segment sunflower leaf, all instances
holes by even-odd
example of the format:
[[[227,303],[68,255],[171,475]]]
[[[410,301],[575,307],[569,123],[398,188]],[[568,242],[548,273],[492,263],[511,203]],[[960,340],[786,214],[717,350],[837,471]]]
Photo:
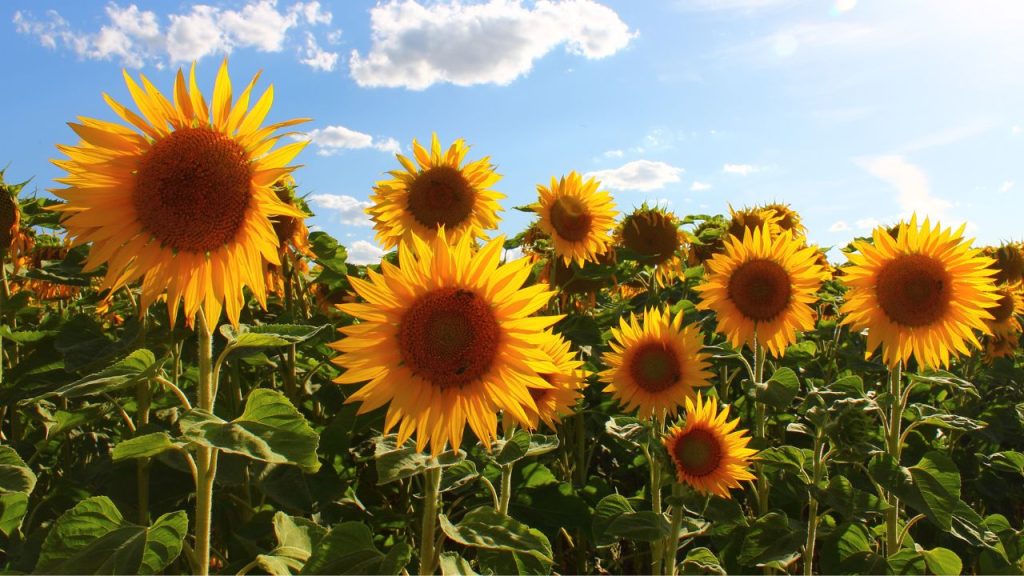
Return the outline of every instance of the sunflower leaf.
[[[396,443],[397,437],[393,434],[377,437],[375,452],[375,460],[378,479],[378,486],[420,474],[430,469],[439,467],[443,468],[453,466],[460,463],[465,457],[465,452],[448,451],[436,457],[417,451],[415,441],[409,439],[400,448]]]
[[[54,397],[65,398],[69,399],[105,393],[109,393],[131,387],[140,382],[151,378],[159,371],[166,359],[157,360],[152,352],[146,349],[137,349],[123,359],[100,371],[37,397],[33,401]]]
[[[399,574],[411,558],[411,550],[403,543],[396,544],[386,556],[374,546],[372,531],[362,522],[348,521],[336,525],[320,539],[299,574]]]
[[[314,326],[287,324],[271,324],[251,326],[242,324],[236,329],[229,324],[224,324],[220,329],[221,333],[227,340],[226,352],[244,348],[252,348],[275,347],[300,343],[311,338],[327,326]]]
[[[167,451],[176,449],[181,445],[173,441],[170,435],[165,432],[155,432],[128,439],[120,442],[115,446],[111,455],[113,462],[128,459],[153,457]]]
[[[9,446],[0,445],[0,494],[11,493],[31,493],[36,483],[37,477],[14,449]]]
[[[788,408],[799,391],[800,387],[799,379],[794,371],[786,366],[775,371],[769,380],[761,384],[757,384],[755,388],[755,395],[756,399],[768,405],[781,410]]]
[[[552,563],[552,549],[549,541],[543,533],[489,507],[484,506],[473,509],[456,525],[451,523],[445,515],[439,515],[441,528],[449,538],[460,544],[484,550],[508,552],[516,554],[530,556],[545,566],[548,571]]]

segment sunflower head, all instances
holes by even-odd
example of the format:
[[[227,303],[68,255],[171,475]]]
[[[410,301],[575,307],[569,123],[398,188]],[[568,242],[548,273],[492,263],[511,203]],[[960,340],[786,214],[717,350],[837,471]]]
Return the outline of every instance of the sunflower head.
[[[701,222],[693,231],[687,254],[687,261],[690,266],[704,265],[709,260],[724,249],[725,240],[729,232],[730,221],[725,219],[720,215]]]
[[[798,331],[813,329],[815,318],[811,306],[817,299],[817,290],[828,276],[818,263],[818,251],[792,236],[792,231],[786,231],[771,237],[766,228],[752,230],[746,229],[742,239],[731,235],[726,241],[724,251],[707,262],[706,282],[696,287],[702,299],[697,308],[703,310],[712,310],[716,313],[719,331],[736,347],[755,342],[767,347],[774,357],[781,357],[788,345],[795,343]]]
[[[561,293],[574,295],[583,294],[595,294],[608,285],[608,277],[602,273],[602,267],[614,266],[616,262],[616,255],[612,249],[596,257],[596,262],[587,262],[581,267],[574,263],[566,263],[561,259],[557,257],[547,262],[541,274],[541,280],[549,283]]]
[[[52,191],[67,202],[54,208],[64,214],[63,223],[76,245],[93,243],[85,267],[90,271],[106,263],[108,271],[101,286],[112,291],[143,278],[139,310],[144,310],[165,292],[172,324],[183,300],[187,324],[202,307],[209,325],[215,325],[226,307],[228,319],[236,325],[243,302],[243,289],[248,287],[262,306],[267,298],[262,264],[279,264],[273,219],[282,216],[301,218],[305,215],[280,200],[271,187],[295,169],[288,165],[309,142],[299,141],[272,150],[281,137],[275,131],[307,120],[301,118],[261,127],[274,97],[270,86],[249,108],[256,76],[234,100],[226,59],[217,74],[212,100],[208,103],[198,88],[193,65],[188,83],[179,69],[171,101],[142,75],[141,86],[125,72],[127,87],[140,112],[136,113],[106,95],[106,101],[127,125],[85,118],[69,125],[82,140],[75,146],[57,146],[69,159],[52,161],[69,174],[57,180],[67,187]]]
[[[1020,348],[1020,331],[1011,331],[1004,333],[996,333],[985,337],[984,358],[985,362],[989,364],[993,363],[997,358],[1012,358]]]
[[[765,204],[762,209],[774,212],[776,219],[776,223],[780,231],[791,230],[795,236],[802,236],[806,234],[806,229],[801,220],[801,216],[789,204],[777,202]]]
[[[547,341],[556,337],[545,331],[561,317],[531,315],[545,306],[552,294],[543,283],[521,288],[532,268],[525,258],[500,265],[504,238],[496,238],[474,253],[470,234],[452,244],[442,228],[430,242],[417,238],[399,243],[398,266],[382,261],[380,274],[368,269],[368,279],[348,277],[353,289],[367,302],[343,304],[338,307],[360,321],[339,330],[346,336],[331,346],[342,354],[333,361],[346,370],[335,381],[342,384],[366,383],[349,396],[348,402],[361,402],[360,414],[388,404],[384,427],[386,433],[397,426],[399,444],[415,434],[418,451],[429,445],[432,453],[439,454],[449,445],[458,450],[467,424],[486,447],[495,439],[498,410],[523,423],[540,414],[529,389],[548,389],[554,387],[541,375],[560,373],[549,350],[554,345]]]
[[[843,282],[850,288],[840,312],[847,314],[843,322],[859,331],[867,329],[868,355],[881,345],[883,349],[883,361],[890,367],[914,357],[923,368],[947,367],[951,358],[967,351],[967,345],[981,346],[972,330],[990,331],[985,321],[993,319],[990,309],[997,306],[1000,298],[991,277],[995,272],[990,266],[992,262],[962,238],[964,226],[955,231],[936,224],[932,226],[927,218],[919,225],[915,214],[909,222],[900,222],[895,239],[883,226],[875,229],[872,242],[861,240],[855,242],[856,251],[846,254],[851,264],[844,268]]]
[[[551,386],[546,388],[530,387],[528,390],[537,409],[527,413],[528,420],[519,423],[529,429],[536,429],[541,421],[551,429],[555,430],[559,421],[567,415],[572,414],[578,402],[582,397],[581,391],[586,373],[582,368],[583,362],[576,359],[568,341],[547,331],[542,344],[544,352],[549,355],[556,370],[549,373],[541,373],[540,376]]]
[[[617,214],[613,200],[608,192],[600,190],[600,183],[594,178],[583,179],[577,172],[573,171],[559,179],[552,177],[550,186],[537,185],[539,199],[534,208],[538,214],[538,226],[550,239],[555,253],[565,263],[574,262],[580,266],[589,261],[596,261],[598,256],[607,252],[612,239],[609,234]]]
[[[310,258],[314,257],[308,241],[309,231],[304,222],[305,216],[301,218],[288,215],[282,215],[275,218],[273,228],[279,244],[279,252],[283,254],[290,249],[303,254]],[[273,190],[279,200],[305,215],[308,211],[305,202],[296,196],[295,192],[297,187],[293,179],[290,176],[274,185]]]
[[[459,138],[444,152],[437,137],[433,133],[429,151],[414,139],[412,145],[414,161],[400,154],[395,154],[403,169],[389,172],[393,179],[378,182],[371,197],[373,205],[366,209],[373,222],[377,240],[387,250],[391,250],[402,240],[409,241],[414,235],[426,240],[432,240],[443,226],[451,241],[458,241],[463,235],[475,239],[484,238],[487,230],[495,229],[500,219],[497,214],[501,209],[498,202],[504,195],[491,189],[502,177],[495,172],[488,156],[465,164],[469,146]]]
[[[4,185],[0,183],[0,250],[4,250],[9,249],[19,232],[21,215],[19,206],[15,195]]]
[[[997,271],[993,277],[997,284],[1015,284],[1020,282],[1024,276],[1024,253],[1020,244],[1016,242],[1008,242],[996,247],[984,247],[982,253],[994,261],[991,267]]]
[[[696,389],[710,384],[709,355],[702,352],[703,338],[697,326],[684,326],[682,311],[673,316],[669,312],[656,309],[647,309],[640,320],[632,313],[629,319],[621,318],[619,328],[612,328],[611,352],[605,354],[603,360],[608,369],[600,373],[601,380],[607,384],[604,391],[612,393],[628,413],[636,409],[640,418],[654,417],[662,419],[668,414],[675,414],[685,398],[693,398]]]
[[[1001,284],[995,293],[998,297],[995,306],[986,311],[993,317],[984,321],[993,333],[1019,332],[1021,328],[1018,318],[1024,311],[1024,304],[1022,300],[1019,286],[1015,285]]]
[[[740,482],[756,478],[749,470],[750,462],[757,452],[746,447],[750,440],[745,429],[736,430],[739,418],[728,421],[729,407],[724,405],[719,412],[715,398],[704,398],[699,393],[695,399],[687,397],[685,424],[670,429],[662,441],[675,467],[678,481],[689,485],[699,492],[731,499],[730,489],[740,487]]]
[[[729,235],[739,238],[743,238],[746,230],[752,231],[759,229],[763,229],[765,233],[772,237],[780,232],[779,222],[781,218],[773,209],[759,207],[747,208],[736,210],[729,206],[731,217],[728,228]]]

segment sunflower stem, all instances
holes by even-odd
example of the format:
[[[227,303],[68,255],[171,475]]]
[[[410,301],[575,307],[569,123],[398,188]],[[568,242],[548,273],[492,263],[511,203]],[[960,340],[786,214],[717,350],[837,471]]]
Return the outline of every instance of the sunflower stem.
[[[886,442],[886,451],[896,466],[899,466],[901,453],[901,426],[904,400],[901,393],[902,375],[902,360],[889,371],[889,405],[890,411]],[[886,557],[889,558],[899,550],[899,501],[894,493],[887,491],[887,501],[890,507],[885,511],[886,525]]]
[[[654,454],[654,442],[660,437],[660,433],[664,423],[655,416],[655,428],[659,433],[652,435],[643,451],[649,463],[652,510],[656,515],[663,515],[661,492],[662,473],[659,461]],[[664,551],[664,542],[657,540],[651,543],[652,550],[651,569],[652,574],[661,574]]]
[[[682,524],[683,516],[683,506],[679,501],[683,495],[683,485],[675,481],[672,485],[672,494],[676,501],[672,503],[671,510],[671,519],[670,523],[671,529],[670,535],[665,541],[665,549],[663,561],[663,569],[662,574],[669,576],[675,576],[677,572],[676,554],[678,549],[679,533]]]
[[[812,479],[813,479],[812,489],[809,493],[809,507],[807,537],[803,557],[803,572],[805,576],[811,576],[813,572],[813,561],[815,550],[818,521],[818,508],[819,504],[815,494],[815,490],[822,478],[824,461],[822,453],[824,443],[823,430],[819,427],[816,431],[814,446]]]
[[[197,462],[195,528],[195,553],[197,561],[196,572],[201,576],[207,576],[209,572],[213,489],[217,465],[217,450],[209,447],[201,446],[197,450]],[[198,408],[212,413],[214,406],[214,390],[215,386],[213,368],[212,333],[201,309],[196,316],[198,346],[199,370]]]
[[[756,329],[752,346],[754,354],[754,383],[755,389],[761,386],[764,380],[764,370],[766,359],[766,351],[764,345],[758,345]],[[768,501],[769,485],[762,465],[758,464],[756,491],[759,515],[765,515],[768,511]],[[763,402],[755,400],[754,432],[756,437],[762,445],[767,442],[766,406]]]
[[[501,465],[501,477],[499,506],[497,511],[501,514],[507,516],[510,504],[512,492],[511,483],[514,463]],[[510,440],[514,435],[516,427],[507,414],[503,416],[503,436],[506,442]]]
[[[151,460],[147,458],[142,458],[137,461],[137,488],[138,516],[140,524],[145,526],[149,524],[149,492]],[[137,414],[136,418],[137,428],[141,429],[149,424],[150,418],[152,395],[151,382],[148,378],[136,384]],[[145,340],[147,328],[147,316],[143,310],[139,310],[140,314],[141,345],[145,346]]]
[[[424,501],[422,515],[419,558],[419,575],[433,575],[436,567],[435,559],[438,553],[435,547],[435,531],[438,513],[438,507],[442,470],[440,466],[434,466],[427,469],[424,473]]]

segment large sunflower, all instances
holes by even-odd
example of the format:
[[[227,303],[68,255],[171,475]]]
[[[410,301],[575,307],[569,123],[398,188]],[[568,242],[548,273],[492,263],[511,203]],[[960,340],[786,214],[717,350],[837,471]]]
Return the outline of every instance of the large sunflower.
[[[850,287],[841,311],[848,316],[842,321],[859,331],[867,329],[867,349],[868,355],[881,345],[883,349],[883,361],[890,366],[909,360],[912,355],[923,367],[948,366],[951,356],[969,353],[967,345],[981,346],[972,329],[990,333],[985,321],[993,318],[986,309],[996,307],[1000,298],[992,278],[996,271],[988,266],[993,262],[962,238],[964,227],[942,229],[937,222],[933,228],[927,218],[919,227],[915,214],[908,223],[901,222],[895,239],[883,226],[873,231],[873,243],[863,240],[854,242],[856,251],[847,255],[851,265],[844,269],[843,282]]]
[[[581,390],[585,374],[582,368],[583,362],[576,359],[568,341],[556,336],[545,337],[541,345],[543,351],[548,354],[556,368],[555,372],[539,374],[552,387],[546,388],[529,387],[528,390],[536,406],[536,411],[528,413],[528,420],[519,423],[529,429],[536,429],[541,421],[553,430],[562,417],[573,413],[575,407],[582,395]]]
[[[647,309],[641,323],[633,313],[628,320],[621,318],[619,328],[612,328],[611,352],[604,354],[603,361],[608,369],[600,373],[601,380],[607,384],[604,391],[611,393],[627,412],[637,409],[639,418],[654,417],[663,418],[666,413],[675,414],[685,398],[693,398],[696,388],[709,385],[709,355],[701,351],[704,339],[696,326],[683,326],[683,315],[681,311],[672,317],[670,312],[657,309]]]
[[[559,320],[560,316],[529,316],[546,305],[552,294],[543,283],[521,289],[532,269],[526,258],[499,265],[503,242],[501,236],[472,253],[472,236],[464,234],[457,243],[449,243],[443,229],[429,242],[416,237],[399,245],[399,268],[383,261],[381,274],[369,271],[369,280],[349,277],[353,288],[367,303],[342,304],[338,307],[361,322],[339,329],[346,336],[331,346],[342,353],[334,361],[347,370],[335,381],[344,384],[367,382],[347,400],[361,402],[360,414],[390,403],[385,421],[385,432],[397,427],[399,444],[415,434],[419,451],[429,445],[433,454],[441,453],[449,443],[455,450],[460,446],[466,423],[486,447],[495,439],[498,410],[503,410],[516,420],[527,423],[538,410],[529,390],[552,388],[542,375],[559,371],[546,349],[549,339],[557,338],[544,330]]]
[[[389,172],[393,179],[378,182],[371,197],[373,205],[365,210],[373,221],[377,239],[388,251],[398,245],[400,241],[416,236],[429,241],[435,237],[439,228],[444,226],[451,241],[459,241],[463,235],[475,239],[485,237],[485,231],[495,229],[500,219],[496,213],[501,210],[498,201],[506,196],[489,188],[501,179],[487,157],[462,165],[469,148],[461,138],[455,141],[446,152],[442,151],[437,135],[433,133],[430,152],[413,139],[413,153],[416,163],[401,154],[395,154],[404,169]]]
[[[538,226],[551,237],[555,253],[565,263],[574,262],[581,267],[587,261],[597,261],[597,257],[607,251],[612,240],[610,234],[617,212],[611,196],[605,191],[598,190],[600,183],[594,178],[583,179],[577,172],[573,171],[557,180],[552,176],[550,188],[538,184],[539,202],[536,208],[539,217]]]
[[[755,450],[746,447],[750,439],[744,430],[735,430],[739,419],[728,421],[729,407],[724,405],[719,413],[715,398],[702,399],[698,394],[695,406],[691,398],[686,398],[686,415],[685,424],[669,430],[663,442],[675,466],[678,481],[689,485],[701,493],[711,493],[724,498],[732,498],[728,489],[740,487],[740,481],[756,479],[749,471],[750,459],[756,454]]]
[[[635,254],[640,263],[654,267],[656,280],[660,286],[666,286],[682,273],[682,260],[680,256],[686,241],[686,235],[680,228],[680,221],[673,212],[659,207],[650,208],[646,203],[624,218],[616,233],[618,243]]]
[[[70,174],[57,180],[68,187],[52,191],[68,202],[55,208],[64,213],[63,223],[76,245],[93,242],[85,269],[92,270],[107,262],[108,270],[102,286],[114,290],[143,277],[140,310],[145,310],[165,290],[172,324],[182,299],[188,324],[202,305],[208,323],[216,324],[225,306],[229,321],[236,324],[243,304],[243,288],[248,286],[262,306],[266,298],[262,262],[278,264],[278,243],[271,219],[281,216],[304,218],[304,214],[278,200],[271,186],[295,168],[288,165],[307,143],[298,141],[271,151],[281,136],[275,131],[307,120],[291,120],[261,127],[274,97],[271,85],[250,109],[250,97],[258,73],[234,102],[226,59],[220,67],[209,106],[196,85],[194,65],[187,85],[180,69],[176,77],[172,104],[142,75],[141,87],[125,72],[126,85],[142,116],[104,95],[107,102],[129,126],[85,118],[69,125],[83,140],[76,146],[57,146],[70,159],[52,161]]]
[[[715,311],[718,323],[717,330],[728,338],[733,346],[752,345],[755,339],[776,357],[781,357],[788,345],[795,342],[797,332],[814,328],[814,312],[811,306],[816,300],[816,292],[827,275],[817,261],[817,250],[794,238],[791,231],[785,231],[770,238],[766,228],[757,228],[751,231],[748,227],[741,238],[730,235],[725,242],[724,250],[706,263],[708,273],[705,282],[695,288],[703,295],[698,309]]]

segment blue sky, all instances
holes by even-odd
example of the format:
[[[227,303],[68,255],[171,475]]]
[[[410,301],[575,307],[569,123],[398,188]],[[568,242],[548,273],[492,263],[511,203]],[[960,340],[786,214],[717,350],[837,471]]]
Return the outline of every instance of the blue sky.
[[[651,199],[682,214],[726,212],[728,207],[775,200],[789,202],[804,215],[813,242],[840,246],[878,222],[889,223],[916,210],[951,224],[964,222],[980,243],[1020,238],[1024,208],[1024,3],[1013,0],[829,0],[601,0],[366,1],[212,0],[205,4],[182,2],[74,2],[10,0],[2,4],[0,51],[4,56],[4,136],[0,141],[0,164],[10,163],[7,180],[33,179],[42,194],[61,173],[47,161],[59,155],[53,145],[77,140],[65,123],[80,115],[115,120],[101,94],[129,103],[120,71],[141,72],[168,93],[177,68],[197,59],[200,82],[208,94],[219,60],[227,53],[236,85],[263,69],[261,85],[275,84],[275,101],[269,121],[306,115],[312,144],[300,156],[296,178],[317,214],[310,222],[346,243],[355,261],[373,260],[379,253],[363,209],[374,182],[399,165],[392,154],[437,132],[443,143],[462,137],[471,145],[470,159],[489,155],[505,178],[495,187],[508,195],[502,231],[511,235],[526,226],[529,217],[511,208],[534,201],[536,185],[574,169],[599,176],[624,211]]]

